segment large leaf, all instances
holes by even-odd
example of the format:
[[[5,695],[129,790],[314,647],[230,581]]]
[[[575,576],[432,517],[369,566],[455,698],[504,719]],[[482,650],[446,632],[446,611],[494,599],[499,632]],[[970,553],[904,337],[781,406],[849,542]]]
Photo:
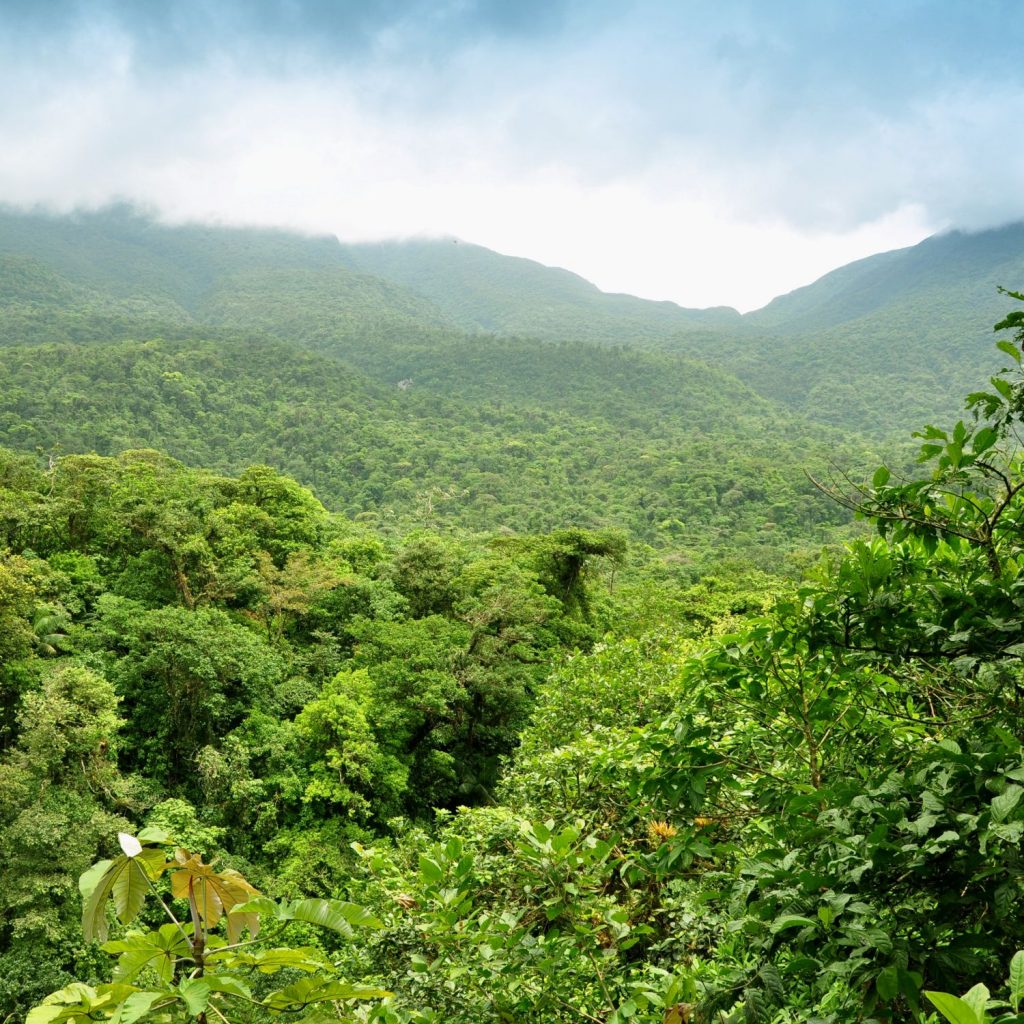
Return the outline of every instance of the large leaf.
[[[383,923],[364,907],[350,902],[313,898],[291,902],[283,901],[279,903],[264,897],[258,897],[236,907],[234,913],[270,916],[279,921],[299,921],[330,929],[350,938],[354,935],[353,927],[380,929],[384,927]]]
[[[166,861],[164,853],[160,848],[146,848],[136,857],[120,856],[111,861],[104,861],[94,866],[81,877],[79,884],[84,897],[82,926],[86,940],[106,941],[108,929],[105,911],[105,899],[113,897],[118,918],[124,924],[129,924],[142,907],[152,879],[158,876]]]
[[[1003,792],[995,797],[991,803],[991,813],[993,822],[1000,823],[1005,821],[1017,806],[1024,794],[1024,788],[1015,784],[1010,784]]]
[[[108,953],[120,954],[114,973],[114,980],[122,982],[132,982],[146,967],[152,967],[163,982],[169,983],[173,975],[175,960],[190,953],[190,945],[176,924],[166,924],[156,931],[145,935],[137,933],[128,935],[124,939],[105,942],[102,948]]]
[[[950,1024],[984,1024],[983,1017],[976,1014],[974,1007],[963,1000],[948,993],[926,991],[925,994],[935,1007]]]
[[[784,915],[772,922],[770,929],[773,935],[785,930],[795,927],[816,927],[818,922],[807,917],[799,915]]]
[[[30,1010],[25,1019],[27,1024],[89,1024],[96,1019],[96,1014],[107,1016],[111,1010],[137,991],[134,987],[120,984],[105,984],[94,988],[79,982],[75,982],[47,996],[42,1004]]]
[[[211,987],[206,978],[182,979],[177,988],[178,994],[185,1003],[189,1011],[194,1017],[204,1012],[209,1002]]]
[[[246,951],[215,953],[207,958],[208,962],[223,962],[253,967],[262,973],[274,973],[282,969],[290,969],[311,972],[331,969],[331,963],[322,953],[310,947],[276,948],[252,952]]]
[[[264,1004],[274,1011],[297,1011],[312,1003],[339,1000],[383,999],[393,994],[385,990],[373,987],[349,984],[322,978],[302,978],[288,986],[265,997]]]
[[[364,907],[352,903],[340,901],[314,898],[297,901],[288,906],[288,917],[293,920],[313,924],[335,931],[350,939],[353,935],[353,927],[380,929],[385,926]]]
[[[1017,1012],[1021,1001],[1024,996],[1024,950],[1016,952],[1011,960],[1009,970],[1009,978],[1010,1000],[1013,1005],[1015,1013]]]
[[[252,1000],[252,993],[250,987],[242,980],[230,975],[207,974],[203,977],[212,992],[218,992],[231,995],[235,995],[248,1000]]]
[[[259,928],[257,915],[231,914],[232,910],[259,894],[257,890],[236,871],[229,869],[219,872],[203,862],[200,857],[180,849],[175,852],[175,862],[170,869],[171,890],[175,898],[186,899],[194,897],[197,909],[206,927],[214,927],[225,913],[229,914],[227,921],[229,941],[236,942],[245,926],[253,933]]]
[[[140,991],[130,995],[118,1006],[109,1024],[133,1024],[149,1013],[156,1004],[162,1000],[170,1001],[169,992]]]

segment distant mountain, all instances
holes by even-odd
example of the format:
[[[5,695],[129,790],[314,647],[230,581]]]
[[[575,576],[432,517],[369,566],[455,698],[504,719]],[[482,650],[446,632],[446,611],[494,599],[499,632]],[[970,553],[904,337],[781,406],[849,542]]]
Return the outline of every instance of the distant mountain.
[[[938,418],[957,416],[963,395],[985,383],[1004,358],[993,350],[992,326],[1014,305],[997,291],[1000,285],[1018,290],[1024,286],[1024,223],[977,233],[952,232],[931,237],[915,246],[878,255],[844,266],[744,317],[744,324],[760,336],[756,343],[724,344],[700,354],[731,369],[766,396],[780,400],[814,419],[883,436]]]
[[[503,334],[677,351],[735,374],[763,396],[784,403],[807,418],[883,438],[901,437],[927,420],[958,415],[963,395],[983,384],[1000,364],[992,345],[992,326],[1010,307],[996,287],[1024,288],[1024,224],[976,233],[955,232],[934,236],[913,247],[880,254],[846,265],[744,317],[729,308],[698,310],[604,293],[574,274],[453,240],[343,246],[350,265],[408,287],[428,299],[461,327]]]
[[[1024,224],[972,234],[955,232],[850,264],[743,317],[731,308],[699,310],[603,292],[573,273],[452,239],[341,245],[334,237],[207,225],[165,226],[125,206],[66,217],[0,209],[0,341],[13,342],[113,340],[216,330],[257,334],[331,354],[388,383],[412,360],[422,368],[436,350],[440,367],[448,366],[447,343],[490,335],[657,350],[696,359],[737,377],[756,392],[815,421],[885,439],[902,436],[925,420],[956,415],[963,394],[979,386],[999,364],[991,345],[991,326],[1010,307],[996,286],[1024,287]]]
[[[846,528],[844,511],[821,500],[803,473],[836,452],[838,434],[817,429],[722,370],[677,353],[640,351],[639,344],[666,346],[686,314],[676,307],[604,295],[575,276],[478,250],[471,263],[489,265],[524,312],[551,295],[551,307],[579,327],[576,341],[549,332],[547,339],[489,334],[409,285],[371,273],[335,240],[242,229],[160,226],[126,209],[63,218],[6,212],[0,220],[0,446],[31,452],[117,451],[140,446],[161,449],[189,463],[229,471],[266,461],[311,486],[334,508],[399,529],[431,522],[478,531],[538,531],[568,524],[625,527],[634,539],[681,552],[678,564],[707,565],[728,552],[751,564],[779,568],[793,549],[820,543]]]
[[[128,205],[117,205],[97,211],[76,213],[64,216],[0,207],[0,254],[32,257],[71,282],[118,297],[157,296],[171,300],[190,312],[196,311],[218,280],[227,274],[271,268],[282,270],[324,270],[340,265],[340,252],[337,240],[329,236],[314,237],[286,231],[204,225],[165,226]]]
[[[774,299],[765,307],[747,315],[746,320],[762,329],[805,334],[913,305],[917,306],[937,300],[940,292],[956,295],[956,307],[964,317],[997,316],[1005,301],[996,294],[993,280],[1008,286],[1024,277],[1024,222],[992,230],[971,233],[954,231],[929,237],[915,246],[874,255],[834,270],[809,285]]]
[[[733,308],[687,309],[670,302],[656,302],[622,294],[608,294],[569,270],[549,267],[528,259],[506,256],[470,243],[451,239],[375,243],[343,246],[351,266],[401,284],[425,296],[465,329],[562,341],[582,341],[605,344],[638,346],[675,332],[710,325],[727,327],[739,325],[740,315]]]

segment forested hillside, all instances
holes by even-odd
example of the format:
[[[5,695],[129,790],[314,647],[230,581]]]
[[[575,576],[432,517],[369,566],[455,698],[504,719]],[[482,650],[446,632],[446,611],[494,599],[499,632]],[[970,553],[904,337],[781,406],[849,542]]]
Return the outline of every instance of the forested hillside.
[[[753,316],[688,311],[599,293],[576,277],[459,244],[427,270],[435,244],[359,248],[277,232],[160,226],[126,209],[67,219],[5,214],[0,231],[0,1018],[30,1024],[255,1024],[360,1021],[378,1024],[850,1024],[873,1021],[984,1023],[984,1007],[1016,1024],[1024,991],[1024,741],[1020,738],[1022,466],[1024,294],[1000,296],[1003,369],[971,340],[942,341],[969,313],[956,299],[971,288],[981,308],[990,272],[1015,274],[1016,229],[1003,233],[1003,263],[985,236],[954,236],[851,267]],[[939,373],[979,379],[958,422],[944,426],[948,379],[913,463],[893,426],[939,392]],[[869,333],[920,316],[933,305],[936,319],[912,337]],[[896,453],[878,469],[873,444]]]
[[[257,330],[352,356],[385,335],[403,348],[408,339],[500,335],[680,353],[738,377],[762,396],[810,420],[883,440],[903,435],[925,417],[956,412],[956,395],[985,383],[990,325],[1002,309],[997,287],[1024,274],[1024,228],[1018,225],[970,234],[953,232],[927,239],[919,245],[858,261],[742,317],[730,309],[696,310],[602,292],[576,275],[451,239],[352,245],[279,231],[200,226],[165,227],[126,206],[64,218],[8,211],[0,216],[0,254],[6,254],[2,300],[4,335],[12,341],[141,339],[163,328],[164,335],[185,324]],[[59,324],[54,319],[54,306],[67,314]]]
[[[736,328],[741,317],[732,308],[688,309],[671,302],[654,302],[627,295],[607,294],[577,275],[563,269],[547,267],[530,260],[508,257],[469,243],[450,239],[353,245],[344,246],[346,258],[356,268],[402,284],[429,298],[464,328],[558,340],[579,340],[593,343],[636,346],[651,344],[674,332],[708,324]]]
[[[799,586],[752,573],[684,588],[626,560],[623,534],[569,527],[540,534],[457,537],[422,529],[394,538],[326,510],[308,491],[266,466],[228,476],[186,467],[154,451],[61,456],[42,468],[32,456],[0,454],[0,999],[5,1011],[32,1024],[151,1021],[365,1020],[391,1024],[542,1022],[925,1021],[934,1006],[956,1024],[997,994],[1014,1024],[1022,996],[1024,776],[1020,721],[1020,422],[1024,313],[1010,314],[1009,365],[951,429],[929,429],[914,477],[878,468],[869,487],[836,497],[858,506],[882,534],[831,554]],[[101,346],[20,349],[21,358],[108,354]],[[122,389],[143,394],[149,369]]]
[[[909,429],[930,417],[946,417],[956,414],[956,396],[985,384],[987,355],[992,346],[990,325],[1000,318],[1006,302],[997,292],[1000,285],[1012,286],[1024,276],[1024,224],[996,230],[974,233],[953,232],[928,239],[911,248],[877,255],[837,270],[809,286],[782,297],[743,319],[772,338],[770,345],[742,346],[730,351],[730,364],[744,380],[759,380],[758,390],[819,421],[852,427],[879,437],[897,427]]]
[[[742,557],[764,568],[784,569],[792,553],[815,548],[847,520],[841,508],[810,500],[808,471],[819,472],[840,452],[847,463],[864,462],[864,446],[811,427],[721,370],[687,357],[603,346],[464,333],[427,299],[346,266],[338,243],[272,232],[160,227],[126,209],[68,219],[8,214],[0,244],[19,253],[3,258],[1,365],[7,385],[0,397],[0,441],[15,449],[52,455],[89,451],[107,455],[150,446],[196,466],[237,473],[254,461],[272,465],[311,487],[332,508],[397,531],[424,520],[472,530],[546,531],[565,524],[624,528],[633,539],[673,551],[696,572],[724,556]]]
[[[804,468],[825,465],[827,447],[737,383],[703,367],[674,362],[667,368],[620,353],[591,354],[577,347],[502,344],[434,349],[418,361],[413,353],[391,367],[393,374],[414,373],[414,385],[405,390],[368,379],[333,359],[271,343],[224,337],[217,341],[123,342],[112,345],[0,347],[0,370],[7,384],[0,395],[0,438],[23,451],[116,453],[129,448],[154,447],[195,465],[236,473],[252,462],[270,463],[313,487],[332,508],[394,532],[422,522],[473,530],[543,531],[567,524],[625,528],[635,539],[676,550],[694,566],[731,554],[781,569],[788,551],[824,539],[847,518],[840,508],[814,500]],[[567,381],[577,390],[562,398]]]

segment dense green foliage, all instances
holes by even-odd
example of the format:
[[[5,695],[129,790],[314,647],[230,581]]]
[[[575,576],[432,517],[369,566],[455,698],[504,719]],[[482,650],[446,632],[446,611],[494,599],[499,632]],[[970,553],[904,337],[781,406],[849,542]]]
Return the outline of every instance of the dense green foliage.
[[[824,466],[824,447],[736,383],[711,371],[674,364],[655,376],[646,358],[608,352],[587,360],[587,370],[576,371],[578,393],[560,400],[550,384],[572,373],[583,353],[577,348],[494,345],[503,362],[452,348],[421,357],[423,387],[385,389],[321,356],[223,340],[219,342],[133,343],[78,349],[0,349],[0,369],[9,383],[0,399],[2,435],[25,451],[97,450],[108,455],[131,447],[158,446],[189,462],[235,472],[251,461],[268,461],[309,484],[333,507],[389,525],[443,520],[470,529],[546,530],[568,522],[589,526],[621,525],[648,543],[683,545],[694,561],[727,549],[776,566],[788,546],[827,538],[827,529],[844,521],[840,510],[811,503],[804,468]],[[457,366],[465,367],[463,396],[445,396],[440,382]],[[500,366],[517,385],[471,378],[475,366],[482,376]],[[705,389],[714,389],[722,403],[702,408]],[[587,402],[601,395],[601,416],[587,412]]]
[[[427,301],[391,283],[349,269],[337,244],[278,233],[161,227],[124,210],[67,219],[7,215],[0,246],[18,254],[0,257],[0,376],[0,444],[46,456],[91,450],[107,456],[143,446],[165,451],[189,464],[235,474],[253,461],[273,465],[308,486],[332,508],[398,533],[422,522],[474,530],[548,531],[570,523],[590,528],[620,527],[658,549],[682,548],[695,573],[727,553],[775,570],[786,569],[790,553],[830,540],[845,520],[841,510],[812,502],[806,473],[854,443],[811,427],[724,372],[687,358],[592,345],[464,334]]]
[[[11,312],[0,360],[0,864],[0,1016],[31,1024],[362,1020],[390,1024],[683,1024],[1019,1021],[1024,982],[1024,746],[1022,688],[1024,313],[1005,316],[1007,368],[970,396],[960,423],[922,428],[918,463],[893,462],[831,503],[800,471],[837,444],[722,371],[672,354],[463,334],[430,301],[337,263],[334,243],[275,234],[156,228],[143,245],[139,218],[125,214],[9,236],[1,300]],[[80,256],[89,232],[134,245],[135,269]],[[835,543],[850,511],[875,530]],[[793,556],[832,540],[797,582]]]

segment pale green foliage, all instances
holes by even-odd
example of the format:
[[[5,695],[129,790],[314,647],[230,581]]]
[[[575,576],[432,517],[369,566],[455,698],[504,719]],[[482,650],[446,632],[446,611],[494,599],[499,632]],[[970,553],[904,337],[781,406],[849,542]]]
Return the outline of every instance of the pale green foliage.
[[[374,684],[365,669],[340,673],[325,686],[320,696],[305,707],[295,720],[295,730],[300,743],[300,756],[308,765],[309,779],[301,796],[304,801],[322,803],[358,818],[364,818],[372,812],[383,817],[386,808],[398,809],[400,795],[405,790],[407,770],[395,757],[381,750],[372,727]]]
[[[97,788],[108,782],[113,770],[115,744],[122,722],[118,714],[119,701],[110,682],[86,668],[66,667],[47,676],[40,691],[26,693],[19,718],[21,729],[19,744],[25,768],[54,782],[69,781],[82,788]]]

